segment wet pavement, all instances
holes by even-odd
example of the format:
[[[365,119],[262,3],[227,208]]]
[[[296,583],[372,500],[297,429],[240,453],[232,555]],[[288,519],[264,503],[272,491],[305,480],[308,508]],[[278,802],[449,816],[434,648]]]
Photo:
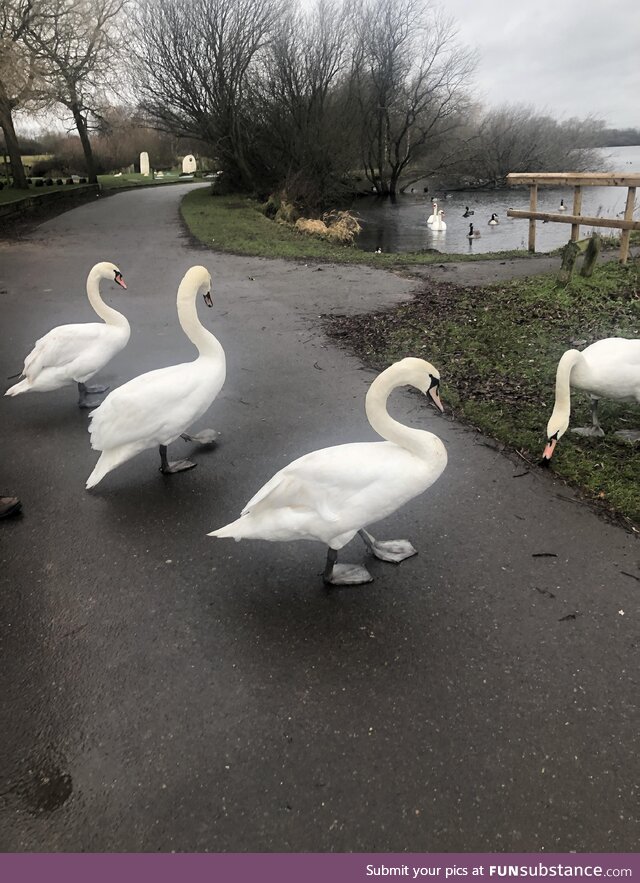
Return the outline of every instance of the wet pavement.
[[[141,372],[191,358],[193,351],[177,324],[174,292],[187,267],[204,263],[214,276],[214,309],[200,315],[226,348],[228,373],[222,394],[195,430],[211,426],[223,433],[217,447],[205,451],[177,442],[174,453],[194,455],[198,468],[175,476],[161,476],[157,451],[146,451],[113,472],[91,493],[83,486],[96,460],[73,388],[0,400],[0,493],[20,495],[25,514],[0,522],[1,715],[0,724],[0,849],[87,851],[636,851],[640,826],[638,680],[640,547],[635,536],[600,519],[559,482],[495,451],[474,432],[438,415],[411,392],[394,394],[390,409],[400,420],[435,431],[448,446],[449,466],[435,487],[375,528],[381,538],[408,537],[421,553],[398,566],[368,561],[375,582],[367,586],[327,592],[320,581],[325,551],[319,544],[218,541],[205,534],[231,520],[264,481],[298,454],[340,441],[374,439],[363,415],[363,399],[373,374],[322,336],[320,313],[374,309],[408,296],[412,282],[382,271],[219,255],[190,243],[178,220],[179,187],[118,194],[48,221],[22,241],[0,244],[2,319],[1,378],[17,372],[35,339],[61,322],[93,321],[83,284],[93,262],[117,262],[130,288],[127,293],[105,285],[105,299],[127,314],[133,328],[130,343],[98,377],[115,387]],[[355,539],[346,558],[361,561],[365,552]]]

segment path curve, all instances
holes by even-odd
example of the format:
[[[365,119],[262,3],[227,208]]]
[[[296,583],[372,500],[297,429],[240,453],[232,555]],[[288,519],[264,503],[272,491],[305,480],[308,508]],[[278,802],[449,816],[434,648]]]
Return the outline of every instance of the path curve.
[[[195,453],[198,469],[168,479],[157,474],[157,453],[147,451],[112,473],[94,493],[82,489],[96,459],[72,389],[0,401],[0,488],[23,499],[24,516],[0,523],[1,681],[7,709],[0,726],[0,849],[16,851],[381,851],[620,852],[637,850],[638,678],[632,656],[639,639],[639,547],[633,536],[599,519],[560,484],[500,455],[473,432],[437,415],[412,394],[397,393],[392,411],[407,422],[436,431],[448,445],[449,467],[436,486],[378,527],[380,536],[408,536],[421,554],[397,567],[373,561],[371,586],[326,594],[319,579],[325,551],[318,545],[217,542],[204,535],[234,517],[263,481],[292,458],[321,445],[373,437],[365,422],[362,402],[372,374],[321,335],[319,313],[374,309],[407,297],[414,282],[383,271],[220,255],[192,245],[177,219],[182,186],[121,193],[50,220],[21,242],[0,244],[0,283],[3,323],[0,377],[15,373],[34,339],[60,322],[92,320],[83,292],[86,271],[98,259],[118,262],[130,289],[108,295],[132,321],[132,341],[100,376],[115,386],[143,371],[191,357],[175,318],[175,289],[187,266],[203,263],[214,277],[214,308],[203,315],[228,354],[228,381],[205,422],[223,432],[217,450]]]

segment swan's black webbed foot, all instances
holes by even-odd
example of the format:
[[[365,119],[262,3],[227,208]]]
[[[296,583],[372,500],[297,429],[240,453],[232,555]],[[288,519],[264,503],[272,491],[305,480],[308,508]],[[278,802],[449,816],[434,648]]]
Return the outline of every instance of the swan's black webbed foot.
[[[182,432],[181,437],[184,441],[196,443],[203,445],[209,445],[215,443],[221,435],[218,431],[210,429],[205,429],[194,435]]]
[[[161,460],[161,464],[160,471],[164,474],[172,474],[188,470],[194,468],[197,464],[185,459],[174,461],[169,461],[167,457],[167,447],[162,444],[159,448]]]
[[[109,386],[96,386],[88,387],[82,383],[78,383],[79,398],[78,403],[80,408],[90,409],[99,406],[102,402],[102,398],[88,398],[92,395],[104,393],[109,390]]]
[[[372,555],[383,561],[393,563],[399,563],[404,560],[417,554],[417,551],[408,540],[395,540],[381,541],[377,540],[362,528],[358,533]]]
[[[630,443],[634,443],[640,441],[640,430],[618,430],[613,434],[618,438]]]
[[[326,565],[323,575],[324,583],[329,586],[361,585],[373,581],[373,577],[365,568],[358,565],[350,564],[337,564],[337,551],[330,548],[328,550]]]

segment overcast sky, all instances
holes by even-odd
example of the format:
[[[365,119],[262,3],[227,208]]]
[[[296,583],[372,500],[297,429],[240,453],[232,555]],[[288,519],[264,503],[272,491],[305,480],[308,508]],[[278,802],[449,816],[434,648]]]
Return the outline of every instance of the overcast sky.
[[[439,0],[439,4],[456,22],[460,41],[481,52],[476,79],[479,96],[486,104],[521,103],[530,104],[559,118],[594,116],[613,127],[640,127],[640,0],[520,0]]]

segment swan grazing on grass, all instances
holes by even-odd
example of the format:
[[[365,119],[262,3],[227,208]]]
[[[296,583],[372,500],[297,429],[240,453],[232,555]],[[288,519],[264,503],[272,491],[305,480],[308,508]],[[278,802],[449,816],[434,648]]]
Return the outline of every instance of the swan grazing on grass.
[[[188,270],[179,286],[177,297],[178,318],[185,333],[200,353],[194,361],[152,371],[139,376],[113,391],[91,415],[90,433],[92,447],[102,453],[86,484],[87,488],[94,487],[107,473],[147,448],[159,447],[162,473],[173,473],[192,468],[197,465],[187,460],[168,462],[166,447],[179,437],[204,444],[214,442],[217,432],[208,429],[194,436],[186,434],[186,430],[205,413],[221,389],[225,379],[226,367],[224,350],[219,342],[199,321],[196,306],[196,296],[202,291],[206,305],[211,307],[211,277],[204,267],[196,266]]]
[[[447,463],[446,449],[440,439],[430,432],[407,427],[392,418],[386,408],[387,398],[395,388],[410,385],[429,395],[439,410],[443,410],[438,393],[439,373],[430,363],[416,358],[405,358],[383,371],[372,383],[366,395],[365,408],[369,424],[386,441],[347,444],[320,449],[297,459],[281,470],[256,493],[243,510],[239,519],[209,534],[215,537],[251,538],[278,541],[302,539],[316,540],[329,545],[323,580],[332,586],[368,583],[372,578],[366,569],[357,565],[337,563],[337,553],[358,533],[371,553],[380,560],[398,563],[417,552],[407,540],[377,541],[363,528],[368,524],[379,521],[428,488],[439,478]]]
[[[444,215],[444,211],[439,209],[436,219],[431,226],[431,229],[436,232],[441,231],[446,231],[447,226],[443,219]]]
[[[559,361],[556,377],[556,395],[554,408],[547,427],[548,442],[543,454],[543,463],[548,464],[559,439],[568,430],[570,418],[570,387],[588,392],[592,399],[592,426],[572,429],[575,433],[587,436],[604,436],[604,431],[599,422],[597,413],[598,399],[603,398],[640,403],[640,339],[608,338],[594,343],[581,352],[575,349],[567,350]],[[628,430],[615,433],[620,437],[632,441],[640,440],[640,431]]]
[[[438,217],[438,210],[437,201],[433,199],[432,206],[432,213],[427,220],[427,224],[430,226],[434,224]]]
[[[86,289],[89,301],[94,310],[104,323],[87,323],[63,325],[54,328],[37,341],[31,353],[26,357],[21,375],[25,378],[6,390],[5,395],[14,396],[33,391],[50,391],[77,382],[79,393],[79,407],[94,408],[100,402],[87,396],[104,392],[109,388],[104,386],[88,387],[84,384],[107,364],[116,354],[126,346],[130,336],[130,325],[122,314],[105,304],[100,295],[99,284],[102,279],[111,280],[124,289],[128,288],[118,267],[109,262],[102,262],[95,265],[88,274]]]

